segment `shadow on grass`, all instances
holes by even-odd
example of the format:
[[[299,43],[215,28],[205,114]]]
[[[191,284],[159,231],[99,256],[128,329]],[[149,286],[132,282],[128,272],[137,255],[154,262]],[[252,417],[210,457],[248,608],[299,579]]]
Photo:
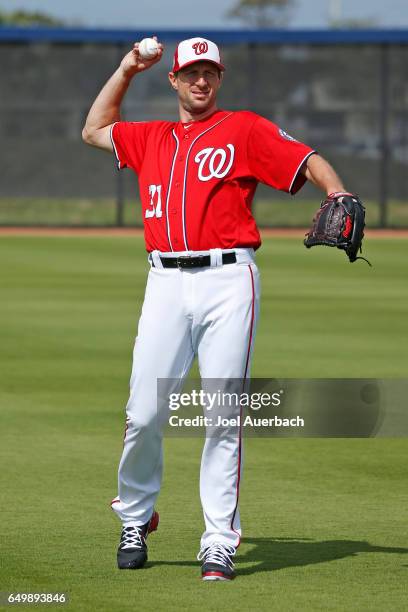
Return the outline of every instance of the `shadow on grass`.
[[[243,538],[243,544],[248,544],[253,547],[241,556],[237,556],[237,567],[248,562],[258,564],[251,567],[239,569],[239,575],[247,575],[260,572],[279,570],[284,568],[305,566],[332,561],[355,556],[361,553],[387,553],[408,554],[408,548],[374,546],[365,541],[342,540],[313,541],[309,539],[281,538]]]
[[[240,576],[263,572],[268,572],[293,567],[299,567],[332,561],[355,556],[361,553],[383,553],[408,554],[408,548],[374,546],[365,541],[341,540],[313,541],[309,539],[285,538],[243,538],[242,543],[243,548],[250,544],[250,549],[238,553],[235,562]],[[161,566],[159,565],[189,567],[198,565],[198,561],[178,561],[155,561],[148,563],[146,567]],[[255,564],[250,567],[240,567],[248,563]]]

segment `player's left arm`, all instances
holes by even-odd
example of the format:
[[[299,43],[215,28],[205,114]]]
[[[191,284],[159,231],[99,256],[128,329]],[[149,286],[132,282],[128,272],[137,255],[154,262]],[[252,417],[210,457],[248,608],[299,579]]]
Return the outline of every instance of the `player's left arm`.
[[[307,179],[323,191],[328,195],[333,193],[346,192],[345,188],[342,181],[333,168],[325,159],[315,152],[307,158],[300,171]]]

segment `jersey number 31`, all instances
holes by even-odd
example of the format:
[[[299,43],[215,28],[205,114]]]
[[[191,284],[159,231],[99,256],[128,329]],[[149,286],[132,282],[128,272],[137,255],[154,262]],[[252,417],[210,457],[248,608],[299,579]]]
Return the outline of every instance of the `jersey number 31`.
[[[150,208],[146,209],[145,218],[151,218],[155,217],[158,218],[162,217],[162,204],[161,197],[162,185],[155,185],[153,184],[149,186],[150,204]]]

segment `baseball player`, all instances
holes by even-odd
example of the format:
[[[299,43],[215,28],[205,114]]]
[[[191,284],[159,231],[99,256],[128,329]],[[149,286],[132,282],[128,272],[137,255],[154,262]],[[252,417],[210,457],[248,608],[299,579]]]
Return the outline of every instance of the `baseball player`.
[[[308,179],[327,194],[344,192],[344,186],[332,167],[310,147],[297,141],[273,123],[252,112],[220,110],[216,105],[225,69],[216,43],[199,37],[179,42],[168,81],[178,98],[179,121],[123,122],[120,116],[121,104],[130,82],[162,59],[163,46],[158,44],[157,56],[148,60],[142,58],[137,42],[98,95],[88,115],[82,136],[86,143],[114,153],[119,168],[131,168],[138,177],[144,224],[144,234],[150,267],[144,301],[134,348],[129,400],[126,409],[126,430],[118,477],[118,495],[111,504],[123,525],[117,559],[120,570],[142,568],[147,559],[146,536],[157,528],[159,516],[154,509],[161,483],[162,467],[162,435],[157,418],[157,378],[184,381],[193,360],[197,356],[202,379],[248,379],[259,308],[260,282],[254,254],[262,242],[250,207],[259,182],[294,195]],[[201,461],[200,490],[205,526],[198,557],[202,562],[202,579],[207,580],[231,580],[234,576],[233,558],[240,543],[241,529],[238,502],[242,463],[242,444],[239,436],[206,437]]]

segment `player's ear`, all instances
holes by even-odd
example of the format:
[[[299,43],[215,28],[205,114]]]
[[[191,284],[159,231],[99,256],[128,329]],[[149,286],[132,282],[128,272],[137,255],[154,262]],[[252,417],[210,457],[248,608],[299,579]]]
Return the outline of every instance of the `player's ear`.
[[[178,90],[177,75],[177,74],[173,72],[169,72],[168,75],[169,81],[173,89],[177,91]]]

